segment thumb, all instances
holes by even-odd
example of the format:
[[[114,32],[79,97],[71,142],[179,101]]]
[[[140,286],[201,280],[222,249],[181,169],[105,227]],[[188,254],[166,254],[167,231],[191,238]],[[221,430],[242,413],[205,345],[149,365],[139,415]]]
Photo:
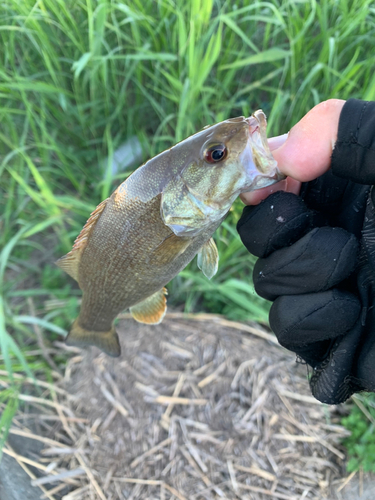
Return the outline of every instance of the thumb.
[[[291,129],[285,142],[279,147],[271,152],[277,161],[280,171],[286,175],[302,182],[308,182],[324,174],[330,167],[332,152],[337,139],[338,127],[340,114],[345,101],[337,99],[331,99],[317,105],[312,109]]]
[[[300,189],[300,183],[313,180],[321,176],[330,168],[331,158],[334,146],[337,140],[338,126],[340,114],[345,101],[337,99],[330,99],[319,104],[310,110],[287,134],[269,139],[270,148],[281,172],[287,176],[286,180],[259,190],[241,193],[240,197],[246,205],[255,205],[275,191],[282,190],[298,194]]]

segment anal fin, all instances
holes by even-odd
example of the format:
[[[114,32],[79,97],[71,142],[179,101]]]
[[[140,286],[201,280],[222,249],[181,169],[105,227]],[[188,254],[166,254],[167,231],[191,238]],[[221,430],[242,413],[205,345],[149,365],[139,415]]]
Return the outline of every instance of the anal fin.
[[[78,319],[76,318],[65,341],[67,345],[79,347],[95,346],[97,347],[110,356],[117,357],[121,355],[121,349],[117,333],[114,326],[108,331],[104,332],[87,330],[79,325]]]
[[[219,259],[218,251],[214,240],[211,237],[202,247],[199,252],[197,262],[198,266],[202,271],[207,278],[210,279],[215,275],[218,269],[218,265]]]
[[[167,303],[165,295],[167,295],[167,290],[163,288],[147,298],[143,301],[130,308],[130,312],[135,320],[142,323],[151,324],[157,324],[161,322],[165,315],[167,308]]]

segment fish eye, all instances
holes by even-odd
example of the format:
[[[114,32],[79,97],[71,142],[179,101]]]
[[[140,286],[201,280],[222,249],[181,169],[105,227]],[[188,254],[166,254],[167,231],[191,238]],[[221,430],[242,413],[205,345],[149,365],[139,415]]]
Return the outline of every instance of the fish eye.
[[[221,161],[226,158],[227,154],[227,149],[225,145],[223,144],[216,144],[207,148],[204,152],[204,158],[206,162],[211,163],[216,163]]]

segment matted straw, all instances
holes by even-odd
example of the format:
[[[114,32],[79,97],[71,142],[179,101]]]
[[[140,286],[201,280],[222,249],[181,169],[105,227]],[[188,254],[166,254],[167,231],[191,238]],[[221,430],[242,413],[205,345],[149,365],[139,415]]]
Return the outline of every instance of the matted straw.
[[[295,356],[277,345],[272,333],[256,325],[244,325],[211,315],[184,316],[177,313],[167,315],[162,325],[152,326],[141,325],[130,319],[122,319],[118,326],[123,356],[114,360],[92,348],[82,352],[74,348],[63,379],[57,378],[57,387],[51,398],[21,394],[19,399],[38,409],[36,413],[16,418],[11,433],[40,441],[46,445],[38,460],[29,461],[7,446],[5,452],[15,457],[25,470],[33,465],[32,483],[43,490],[44,498],[71,500],[161,499],[197,500],[218,498],[252,500],[342,499],[354,475],[345,474],[345,452],[340,443],[348,433],[339,423],[339,409],[321,404],[311,397],[308,386],[306,367],[296,363]],[[30,430],[37,421],[43,421],[44,433],[36,434]]]

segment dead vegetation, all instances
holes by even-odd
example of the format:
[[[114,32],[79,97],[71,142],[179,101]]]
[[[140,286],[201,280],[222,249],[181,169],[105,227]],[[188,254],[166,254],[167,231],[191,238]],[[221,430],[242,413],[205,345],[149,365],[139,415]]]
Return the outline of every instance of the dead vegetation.
[[[338,423],[340,408],[324,406],[311,397],[306,377],[306,367],[296,364],[294,356],[277,345],[272,335],[259,327],[239,324],[209,315],[202,315],[187,319],[180,314],[169,314],[161,325],[150,327],[138,324],[130,319],[122,319],[118,326],[123,354],[119,359],[111,359],[94,348],[84,353],[74,349],[63,378],[56,377],[56,388],[42,396],[20,395],[28,410],[18,414],[11,433],[37,440],[45,445],[39,456],[32,460],[6,446],[5,453],[15,457],[32,478],[32,484],[42,489],[43,498],[73,500],[161,499],[170,500],[252,499],[256,500],[339,499],[352,477],[345,475],[345,455],[340,443],[346,432]]]

